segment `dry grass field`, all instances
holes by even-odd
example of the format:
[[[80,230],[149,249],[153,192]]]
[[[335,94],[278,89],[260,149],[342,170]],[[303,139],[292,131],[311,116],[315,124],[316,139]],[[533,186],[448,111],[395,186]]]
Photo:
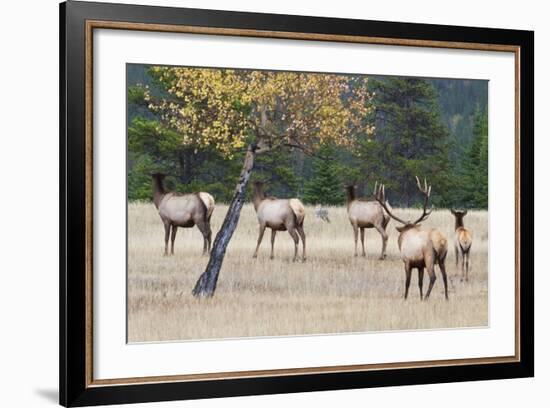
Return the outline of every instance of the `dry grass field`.
[[[392,220],[389,225],[388,259],[378,261],[382,241],[374,229],[366,230],[367,257],[353,257],[353,233],[344,207],[328,208],[332,223],[328,224],[314,218],[313,207],[308,207],[305,222],[308,261],[292,263],[293,242],[287,232],[277,233],[274,261],[269,259],[270,230],[266,231],[258,258],[252,259],[257,237],[258,224],[253,207],[249,203],[243,208],[239,224],[227,251],[215,296],[211,299],[195,299],[190,292],[209,259],[202,255],[202,236],[197,229],[178,229],[174,256],[164,257],[164,230],[156,209],[151,203],[130,203],[128,210],[128,341],[133,342],[290,335],[484,326],[488,323],[487,212],[469,211],[464,223],[474,232],[469,283],[460,281],[455,265],[453,243],[454,217],[446,210],[435,211],[423,225],[438,227],[449,239],[449,252],[446,265],[450,280],[449,302],[444,300],[442,276],[436,269],[437,279],[429,301],[420,301],[416,274],[414,270],[408,300],[403,300],[405,272],[398,253],[396,223]],[[214,236],[222,222],[227,206],[217,205],[212,218],[212,228]],[[398,216],[414,218],[420,210],[396,210]],[[429,282],[425,276],[425,291]]]

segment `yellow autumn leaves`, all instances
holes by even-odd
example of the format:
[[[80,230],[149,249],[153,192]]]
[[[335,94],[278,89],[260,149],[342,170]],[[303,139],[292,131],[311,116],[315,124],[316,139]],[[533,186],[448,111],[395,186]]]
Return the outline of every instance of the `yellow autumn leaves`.
[[[162,122],[182,135],[182,145],[211,146],[227,156],[242,148],[250,141],[261,141],[271,146],[288,145],[312,149],[321,143],[330,142],[341,145],[352,145],[356,136],[370,136],[374,130],[373,124],[367,119],[372,110],[372,95],[367,91],[367,77],[330,74],[174,67],[152,67],[151,72],[165,91],[164,96],[153,96],[149,89],[145,89],[145,98],[150,109],[160,115]]]

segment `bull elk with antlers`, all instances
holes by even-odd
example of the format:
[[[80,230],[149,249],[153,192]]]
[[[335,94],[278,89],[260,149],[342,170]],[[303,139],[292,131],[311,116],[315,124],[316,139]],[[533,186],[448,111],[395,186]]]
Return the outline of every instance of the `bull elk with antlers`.
[[[420,223],[428,218],[434,208],[427,210],[428,203],[431,192],[431,188],[424,179],[424,187],[421,186],[420,180],[416,177],[417,186],[424,197],[423,210],[422,215],[413,222],[404,220],[394,215],[386,204],[385,191],[385,187],[383,184],[379,185],[376,195],[376,199],[386,211],[389,216],[403,225],[395,228],[399,231],[398,244],[406,272],[405,293],[404,298],[407,299],[413,267],[418,270],[418,281],[420,292],[420,298],[423,299],[423,283],[424,269],[426,269],[430,280],[429,286],[424,299],[428,299],[436,280],[434,269],[436,263],[439,265],[443,279],[445,292],[445,297],[448,301],[447,276],[445,266],[445,261],[447,253],[447,241],[441,232],[436,229],[422,229]]]

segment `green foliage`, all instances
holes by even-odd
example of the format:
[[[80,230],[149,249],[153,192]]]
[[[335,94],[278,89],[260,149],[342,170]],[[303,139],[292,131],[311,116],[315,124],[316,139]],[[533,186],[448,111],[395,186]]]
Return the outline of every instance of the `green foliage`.
[[[305,184],[305,189],[303,198],[306,203],[332,205],[341,205],[344,201],[342,183],[339,176],[342,172],[342,168],[336,160],[336,147],[329,144],[325,144],[319,150],[319,157],[314,158],[312,164],[313,172],[312,176]]]
[[[303,179],[298,176],[303,161],[298,157],[297,152],[284,148],[279,148],[271,151],[267,154],[257,156],[254,171],[253,180],[259,180],[265,182],[267,191],[271,195],[281,197],[294,197],[299,195]]]
[[[133,201],[137,200],[144,201],[150,201],[152,198],[152,186],[150,174],[154,172],[155,165],[151,157],[147,154],[135,155],[137,154],[132,154],[132,160],[130,160],[130,165],[128,169],[128,200]]]
[[[129,86],[128,89],[127,97],[127,101],[129,104],[142,105],[146,105],[145,100],[145,88],[142,86]]]
[[[438,206],[446,206],[450,201],[451,176],[449,166],[449,132],[440,119],[437,101],[437,94],[432,86],[425,80],[416,78],[390,77],[371,81],[371,87],[376,95],[374,99],[375,109],[376,130],[373,140],[364,139],[360,145],[358,156],[361,173],[373,180],[378,180],[386,184],[391,194],[392,203],[399,205],[410,206],[417,204],[418,193],[414,181],[415,176],[426,177],[433,186],[432,202]]]
[[[182,192],[207,191],[214,195],[218,200],[227,201],[232,195],[234,187],[234,181],[240,172],[240,164],[237,159],[242,159],[242,155],[237,154],[234,160],[224,160],[214,149],[205,149],[199,150],[181,145],[181,136],[170,129],[162,127],[158,121],[145,119],[140,116],[135,116],[128,127],[128,200],[152,200],[152,190],[151,173],[160,172],[167,174],[166,184],[169,189]]]
[[[344,201],[343,185],[358,184],[360,194],[370,193],[375,180],[386,183],[391,204],[398,206],[414,206],[420,203],[413,176],[426,177],[433,187],[433,203],[437,206],[487,208],[488,159],[487,85],[485,81],[404,78],[400,77],[375,77],[368,80],[369,91],[376,93],[371,102],[374,108],[365,115],[365,123],[374,123],[376,128],[374,134],[359,131],[355,137],[357,143],[354,149],[329,142],[322,143],[314,156],[306,155],[303,151],[281,146],[257,157],[252,179],[266,181],[266,193],[281,197],[298,197],[309,203],[341,205]],[[169,189],[182,192],[209,191],[219,203],[230,201],[242,164],[244,150],[235,149],[231,157],[220,153],[214,146],[183,143],[185,135],[165,126],[158,113],[151,113],[144,98],[146,88],[152,96],[163,97],[168,95],[148,66],[128,64],[128,200],[152,200],[151,172],[162,172],[167,174],[166,184]],[[231,108],[248,115],[252,106],[235,99]],[[350,80],[350,87],[361,85]],[[273,125],[278,132],[285,127]]]
[[[477,106],[487,106],[488,98],[487,85],[487,81],[477,80],[432,79],[427,81],[436,89],[438,95],[438,103],[442,120],[449,129],[452,139],[455,143],[452,150],[452,160],[458,160],[462,156],[463,150],[459,152],[460,146],[469,146],[473,137],[473,120]]]
[[[465,204],[470,207],[477,208],[487,208],[488,204],[488,118],[487,111],[482,111],[477,109],[475,113],[473,132],[473,139],[467,154],[464,165],[464,170],[465,189],[466,193],[465,198]]]

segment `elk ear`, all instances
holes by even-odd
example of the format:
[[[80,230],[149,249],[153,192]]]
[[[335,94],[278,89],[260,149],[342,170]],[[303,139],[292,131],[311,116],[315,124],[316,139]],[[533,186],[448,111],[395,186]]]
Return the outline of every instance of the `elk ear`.
[[[468,210],[464,210],[463,212],[463,216],[465,216],[468,212]]]
[[[401,233],[402,232],[404,231],[409,227],[406,225],[402,226],[395,226],[396,230]]]
[[[450,211],[453,215],[456,215],[456,211],[455,210],[451,208]]]

